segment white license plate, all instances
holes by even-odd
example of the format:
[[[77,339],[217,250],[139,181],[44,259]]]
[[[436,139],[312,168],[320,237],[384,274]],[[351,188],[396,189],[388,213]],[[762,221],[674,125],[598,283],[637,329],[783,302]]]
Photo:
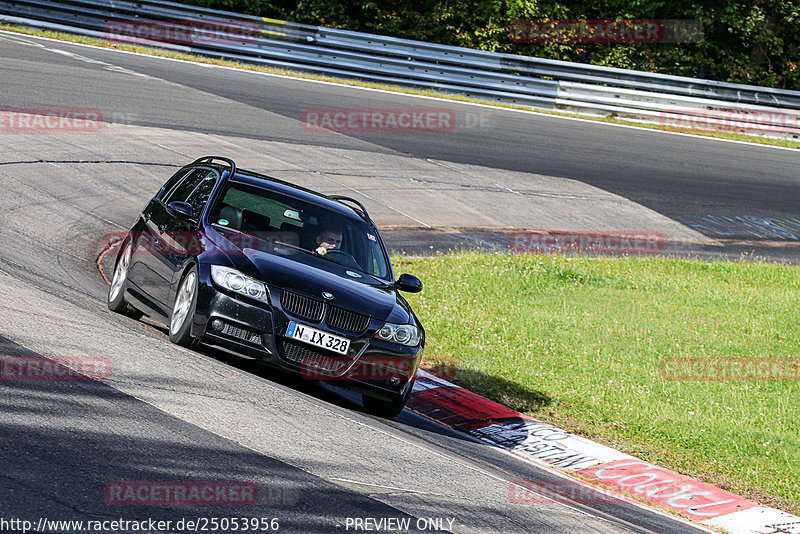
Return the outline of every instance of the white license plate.
[[[348,351],[350,343],[348,339],[319,330],[306,325],[299,324],[292,321],[290,322],[286,332],[286,337],[311,345],[341,354],[346,355]]]

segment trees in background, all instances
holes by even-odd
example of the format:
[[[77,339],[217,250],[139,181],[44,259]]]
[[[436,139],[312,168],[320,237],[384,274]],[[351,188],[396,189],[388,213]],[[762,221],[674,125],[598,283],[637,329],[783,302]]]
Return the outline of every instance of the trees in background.
[[[369,1],[345,0],[184,0],[188,3],[292,21],[493,51],[711,79],[800,90],[800,0],[577,0],[573,1],[547,0],[375,0]],[[512,42],[508,32],[512,21],[527,19],[591,20],[596,19],[688,19],[702,22],[705,35],[700,43],[651,43],[613,44],[556,42],[524,44]]]

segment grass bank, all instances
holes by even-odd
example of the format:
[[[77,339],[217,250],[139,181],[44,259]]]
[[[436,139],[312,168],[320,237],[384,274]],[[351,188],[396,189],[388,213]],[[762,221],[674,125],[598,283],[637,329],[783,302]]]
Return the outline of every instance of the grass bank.
[[[454,363],[458,368],[454,381],[492,399],[563,428],[688,475],[694,476],[768,505],[800,513],[800,382],[793,380],[737,380],[697,381],[678,380],[659,371],[665,361],[675,358],[772,360],[784,358],[799,362],[800,330],[796,303],[800,300],[800,271],[798,267],[754,262],[705,261],[667,258],[593,257],[573,255],[512,255],[461,253],[422,258],[395,257],[396,271],[415,273],[425,282],[424,292],[409,298],[427,328],[426,362]]]

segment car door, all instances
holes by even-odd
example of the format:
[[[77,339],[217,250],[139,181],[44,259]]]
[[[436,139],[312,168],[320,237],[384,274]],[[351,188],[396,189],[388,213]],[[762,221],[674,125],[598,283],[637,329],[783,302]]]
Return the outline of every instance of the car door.
[[[157,260],[154,264],[159,286],[157,297],[165,306],[168,313],[171,309],[172,302],[182,269],[188,258],[198,254],[201,242],[198,231],[198,224],[204,209],[219,178],[218,171],[208,168],[198,168],[189,175],[184,182],[167,197],[157,209],[158,217],[152,217],[149,224],[157,236],[160,253],[152,256]],[[194,217],[188,218],[171,210],[168,205],[173,202],[185,202],[192,206]]]
[[[139,216],[139,220],[132,235],[134,251],[131,260],[128,276],[129,290],[134,291],[136,296],[152,307],[160,308],[162,303],[156,302],[154,293],[159,286],[158,277],[153,269],[154,260],[151,256],[154,252],[158,254],[158,237],[157,232],[153,233],[156,226],[147,224],[162,205],[162,200],[176,188],[192,170],[182,169],[170,178],[142,211]]]

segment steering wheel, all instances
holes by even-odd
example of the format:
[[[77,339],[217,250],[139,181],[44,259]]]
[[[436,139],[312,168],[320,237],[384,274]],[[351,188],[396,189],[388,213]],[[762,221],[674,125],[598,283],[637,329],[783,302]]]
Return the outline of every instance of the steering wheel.
[[[360,270],[361,268],[353,256],[347,252],[337,249],[328,249],[324,256],[336,262],[349,267],[355,268]]]

